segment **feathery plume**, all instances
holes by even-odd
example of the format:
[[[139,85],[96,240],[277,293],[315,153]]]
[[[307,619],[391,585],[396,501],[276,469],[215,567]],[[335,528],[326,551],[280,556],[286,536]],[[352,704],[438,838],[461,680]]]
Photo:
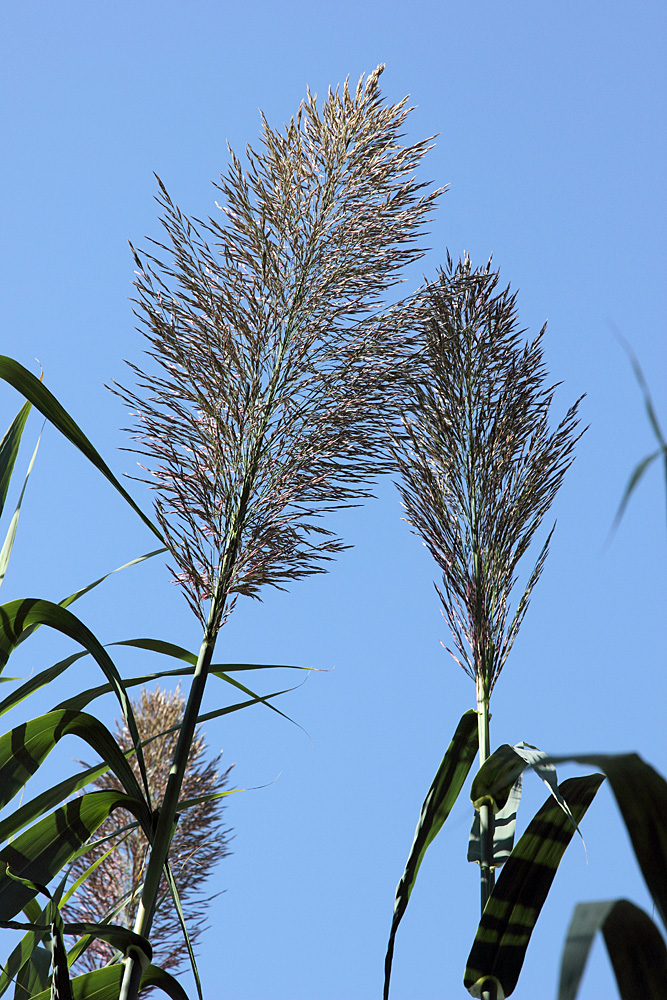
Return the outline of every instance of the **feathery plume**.
[[[320,111],[311,92],[283,132],[272,129],[263,116],[260,148],[246,149],[247,169],[230,149],[231,164],[218,183],[223,221],[186,219],[159,181],[166,243],[155,245],[160,256],[138,252],[137,307],[155,372],[133,366],[141,392],[116,389],[137,415],[135,450],[148,458],[157,516],[175,564],[174,574],[198,619],[218,629],[240,594],[256,597],[266,583],[280,588],[288,581],[320,571],[344,545],[318,522],[325,512],[367,497],[374,476],[390,467],[385,427],[393,418],[409,364],[411,314],[405,302],[386,307],[382,296],[397,282],[400,269],[424,254],[414,244],[439,192],[423,193],[413,176],[431,140],[404,147],[401,134],[409,109],[405,101],[387,106],[380,93],[380,67],[351,91],[348,84],[329,94]]]
[[[64,912],[68,922],[100,922],[120,905],[111,922],[131,927],[136,916],[148,849],[146,838],[139,828],[118,835],[119,823],[115,814],[95,832],[96,847],[75,860],[70,873],[73,882],[81,876],[113,846],[113,852],[88,874]],[[169,852],[169,860],[182,904],[189,935],[194,947],[206,927],[206,906],[216,896],[207,896],[205,886],[213,870],[229,853],[229,830],[223,828],[221,799],[199,803],[181,811]],[[168,692],[157,687],[151,691],[142,690],[140,698],[133,706],[141,740],[151,740],[144,749],[149,784],[154,801],[161,801],[165,789],[185,703],[180,691]],[[163,968],[178,971],[189,958],[177,913],[164,877],[161,884],[151,938],[156,962]],[[222,791],[227,783],[230,769],[219,772],[219,758],[207,759],[204,734],[198,729],[193,740],[181,792],[183,802]],[[87,972],[105,965],[114,955],[113,946],[95,938],[78,960]],[[124,752],[133,747],[127,725],[116,723],[117,743]],[[95,788],[122,788],[114,776],[106,773],[93,783]]]
[[[542,350],[543,328],[532,343],[526,343],[517,322],[516,293],[498,289],[499,274],[491,271],[491,260],[485,268],[473,269],[467,256],[455,266],[449,256],[437,282],[428,289],[424,306],[423,372],[405,414],[403,436],[394,446],[402,478],[399,488],[411,527],[420,535],[442,571],[442,587],[436,586],[457,651],[450,654],[477,683],[481,698],[487,700],[508,656],[528,606],[530,595],[544,567],[553,528],[543,545],[522,596],[510,618],[511,596],[517,580],[517,566],[549,509],[573,458],[573,448],[578,438],[578,400],[553,432],[549,430],[549,412],[556,386],[547,386]]]

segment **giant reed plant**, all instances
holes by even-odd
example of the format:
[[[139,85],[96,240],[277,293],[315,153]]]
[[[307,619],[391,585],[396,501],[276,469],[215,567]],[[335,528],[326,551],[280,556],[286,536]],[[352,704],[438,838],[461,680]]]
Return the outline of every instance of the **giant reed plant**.
[[[401,474],[400,489],[408,522],[432,554],[443,577],[436,587],[452,638],[450,653],[476,684],[476,708],[464,713],[424,802],[406,867],[398,886],[385,964],[384,997],[388,999],[395,938],[426,850],[444,824],[478,752],[481,766],[471,785],[471,798],[475,811],[467,859],[480,865],[482,915],[463,981],[473,997],[502,1000],[514,991],[533,928],[564,852],[605,775],[597,773],[557,782],[554,764],[569,758],[604,771],[616,796],[649,888],[664,915],[667,895],[667,783],[635,755],[585,755],[554,759],[526,744],[504,745],[491,754],[489,727],[491,694],[511,651],[547,556],[554,528],[550,528],[521,587],[521,563],[544,520],[572,461],[578,436],[578,401],[552,430],[550,420],[555,387],[548,382],[542,347],[545,328],[530,342],[518,325],[516,296],[499,287],[499,277],[489,266],[474,269],[468,257],[454,265],[450,259],[426,294],[422,310],[422,369],[404,413],[403,434],[395,438],[395,455]],[[549,787],[550,795],[515,846],[514,832],[525,767],[533,768]],[[633,959],[637,968],[653,967],[653,981],[664,983],[667,957],[650,946]],[[634,938],[653,942],[658,930],[649,938],[632,914]],[[504,866],[496,884],[495,871]],[[628,926],[616,934],[628,936]]]
[[[548,422],[555,387],[547,385],[542,346],[545,327],[533,342],[526,344],[517,323],[516,296],[498,288],[499,276],[488,267],[474,271],[468,258],[454,267],[451,260],[430,292],[424,359],[427,375],[417,387],[404,423],[407,449],[397,455],[402,481],[399,487],[410,526],[421,536],[442,572],[442,585],[436,587],[456,650],[449,652],[476,684],[480,765],[489,757],[489,706],[492,690],[508,657],[547,557],[552,531],[543,543],[525,588],[512,611],[518,566],[550,507],[572,460],[576,436],[578,402],[572,406],[554,432]],[[483,908],[493,883],[491,818],[486,806],[481,809],[481,875]]]
[[[413,175],[429,145],[427,141],[405,147],[400,140],[408,110],[405,102],[387,106],[377,86],[381,67],[351,91],[348,86],[329,94],[320,111],[311,93],[282,133],[264,121],[260,148],[248,147],[246,169],[234,155],[219,184],[221,218],[200,222],[186,218],[160,184],[165,242],[137,255],[137,309],[148,344],[146,369],[133,366],[139,389],[117,389],[138,417],[133,431],[156,492],[155,512],[172,556],[177,581],[203,627],[203,638],[152,846],[134,932],[149,936],[162,872],[168,857],[185,767],[219,630],[240,594],[257,598],[263,585],[282,587],[286,582],[321,571],[343,543],[320,522],[324,512],[367,498],[372,477],[388,468],[384,431],[405,378],[410,312],[403,304],[388,309],[383,300],[404,265],[421,256],[414,243],[438,192],[421,194]],[[121,996],[125,1000],[136,997],[141,975],[140,960],[129,957]]]

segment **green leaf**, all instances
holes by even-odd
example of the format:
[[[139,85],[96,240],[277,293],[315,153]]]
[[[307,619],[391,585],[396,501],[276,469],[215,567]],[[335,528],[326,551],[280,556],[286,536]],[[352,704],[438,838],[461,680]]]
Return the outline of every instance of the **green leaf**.
[[[26,966],[44,938],[45,931],[31,931],[27,932],[9,956],[0,973],[0,998],[7,990],[13,981]],[[45,923],[46,908],[41,909],[37,901],[33,899],[29,901],[32,906],[28,915],[32,925]],[[25,978],[29,980],[42,975],[43,970],[43,956],[40,956],[32,973],[27,972]],[[47,967],[47,979],[50,972],[50,951],[49,953],[49,963]],[[28,905],[24,908],[28,911]]]
[[[0,515],[3,510],[20,445],[22,435],[31,407],[30,403],[25,403],[10,426],[0,443]]]
[[[72,418],[48,389],[26,369],[15,360],[5,356],[0,356],[0,377],[9,383],[42,413],[106,478],[139,516],[160,541],[164,545],[164,540],[160,531],[140,509],[118,481],[92,444]]]
[[[74,922],[65,922],[64,927],[65,934],[77,936],[88,935],[106,941],[118,950],[126,954],[131,949],[140,950],[147,958],[150,963],[153,956],[152,947],[148,940],[123,926],[104,923]]]
[[[146,808],[145,803],[118,791],[109,790],[88,793],[69,802],[31,827],[0,851],[0,920],[12,919],[36,893],[6,874],[7,865],[16,876],[46,886],[71,859],[77,850],[82,847],[104,820],[117,808],[127,809],[143,824]]]
[[[574,833],[574,825],[551,795],[534,817],[503,868],[485,907],[465,971],[464,984],[473,997],[481,997],[483,988],[489,989],[491,983],[496,986],[498,1000],[510,996],[516,985],[531,935],[554,878],[561,859]],[[559,790],[576,822],[580,822],[604,779],[604,775],[595,774],[582,777],[568,779],[559,786]]]
[[[49,981],[52,961],[52,953],[50,949],[37,945],[31,954],[29,959],[25,964],[16,978],[16,986],[14,994],[14,1000],[24,1000],[44,990]]]
[[[664,996],[667,979],[667,947],[656,925],[642,909],[624,899],[579,903],[574,912],[568,931],[562,958],[558,1000],[575,1000],[593,940],[597,931],[602,931],[616,977],[621,1000],[659,1000]]]
[[[30,823],[58,805],[72,794],[84,788],[88,783],[109,770],[109,765],[101,764],[69,777],[21,806],[0,822],[0,843],[9,839]]]
[[[23,805],[0,823],[0,842],[9,839],[30,823],[57,805],[72,794],[85,787],[88,783],[109,770],[108,764],[100,764],[67,778]],[[257,699],[251,699],[240,703],[234,704],[199,716],[196,723],[200,724],[259,703]],[[178,730],[179,726],[175,726],[163,732],[154,735],[142,742],[142,748],[154,740]],[[267,694],[267,698],[277,697],[294,689],[287,689]],[[196,803],[188,800],[179,805],[185,808]],[[127,756],[131,755],[133,751],[128,751]]]
[[[0,553],[0,584],[3,583],[16,536],[21,507],[29,479],[36,457],[39,446],[39,438],[35,447],[13,515]]]
[[[406,866],[396,890],[394,912],[385,961],[384,998],[388,998],[395,937],[399,925],[407,906],[421,864],[428,847],[444,824],[458,796],[478,749],[478,722],[476,710],[469,710],[462,717],[424,801]]]
[[[548,759],[555,764],[572,761],[588,766],[595,766],[607,775],[632,844],[638,862],[649,890],[663,922],[667,927],[667,781],[637,754],[606,755],[602,754],[553,756]]]
[[[77,977],[71,981],[74,1000],[118,1000],[125,966],[115,965],[96,970]],[[174,1000],[188,1000],[187,995],[178,981],[164,970],[150,964],[142,975],[141,988],[155,987],[161,990]],[[32,1000],[51,1000],[50,989],[36,995]]]
[[[200,978],[193,948],[187,928],[178,889],[169,863],[167,862],[164,867],[164,871],[166,879],[178,917],[186,945],[197,990],[199,1000],[203,1000],[203,996]]]
[[[5,666],[11,653],[18,643],[23,632],[36,624],[47,625],[61,632],[80,644],[91,654],[103,671],[118,699],[137,753],[137,757],[147,799],[150,804],[150,792],[140,740],[132,707],[115,666],[105,649],[90,630],[75,616],[65,608],[46,600],[34,599],[22,599],[0,606],[0,669]]]
[[[0,808],[4,807],[35,773],[61,738],[70,734],[86,741],[114,772],[127,793],[142,802],[143,796],[135,775],[127,760],[109,730],[94,717],[85,713],[66,711],[53,711],[14,728],[0,738]],[[145,824],[150,827],[150,812],[146,805]]]
[[[52,666],[36,674],[17,688],[13,692],[0,702],[0,716],[11,710],[37,690],[46,685],[59,676],[72,664],[88,654],[86,650],[71,655]],[[111,686],[107,688],[112,691]]]

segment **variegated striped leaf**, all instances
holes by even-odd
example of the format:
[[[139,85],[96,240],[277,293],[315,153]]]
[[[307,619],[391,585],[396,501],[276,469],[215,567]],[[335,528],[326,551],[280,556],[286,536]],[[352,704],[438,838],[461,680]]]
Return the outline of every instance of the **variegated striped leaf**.
[[[465,971],[464,984],[473,997],[481,997],[483,988],[492,992],[495,986],[497,1000],[510,996],[516,985],[532,933],[562,857],[574,833],[572,822],[551,795],[535,816],[518,842],[501,872],[485,907]],[[559,791],[577,823],[581,821],[604,778],[600,773],[568,779],[559,786]]]

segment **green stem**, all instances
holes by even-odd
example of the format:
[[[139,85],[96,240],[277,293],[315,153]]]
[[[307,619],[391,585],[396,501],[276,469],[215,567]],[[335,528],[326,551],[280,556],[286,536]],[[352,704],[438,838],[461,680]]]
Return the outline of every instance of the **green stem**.
[[[487,901],[493,889],[495,881],[495,871],[493,865],[493,810],[488,804],[480,806],[480,869],[481,891],[481,909],[483,913]],[[489,697],[483,677],[477,677],[477,702],[480,768],[490,755],[489,726]]]
[[[165,792],[159,813],[139,907],[134,928],[135,932],[145,937],[149,936],[156,907],[158,892],[165,864],[167,860],[177,819],[177,809],[183,780],[201,706],[209,667],[211,663],[217,635],[217,617],[221,590],[220,581],[211,601],[209,617],[202,642]],[[137,1000],[143,970],[140,959],[136,954],[130,954],[126,960],[126,967],[119,1000]]]

